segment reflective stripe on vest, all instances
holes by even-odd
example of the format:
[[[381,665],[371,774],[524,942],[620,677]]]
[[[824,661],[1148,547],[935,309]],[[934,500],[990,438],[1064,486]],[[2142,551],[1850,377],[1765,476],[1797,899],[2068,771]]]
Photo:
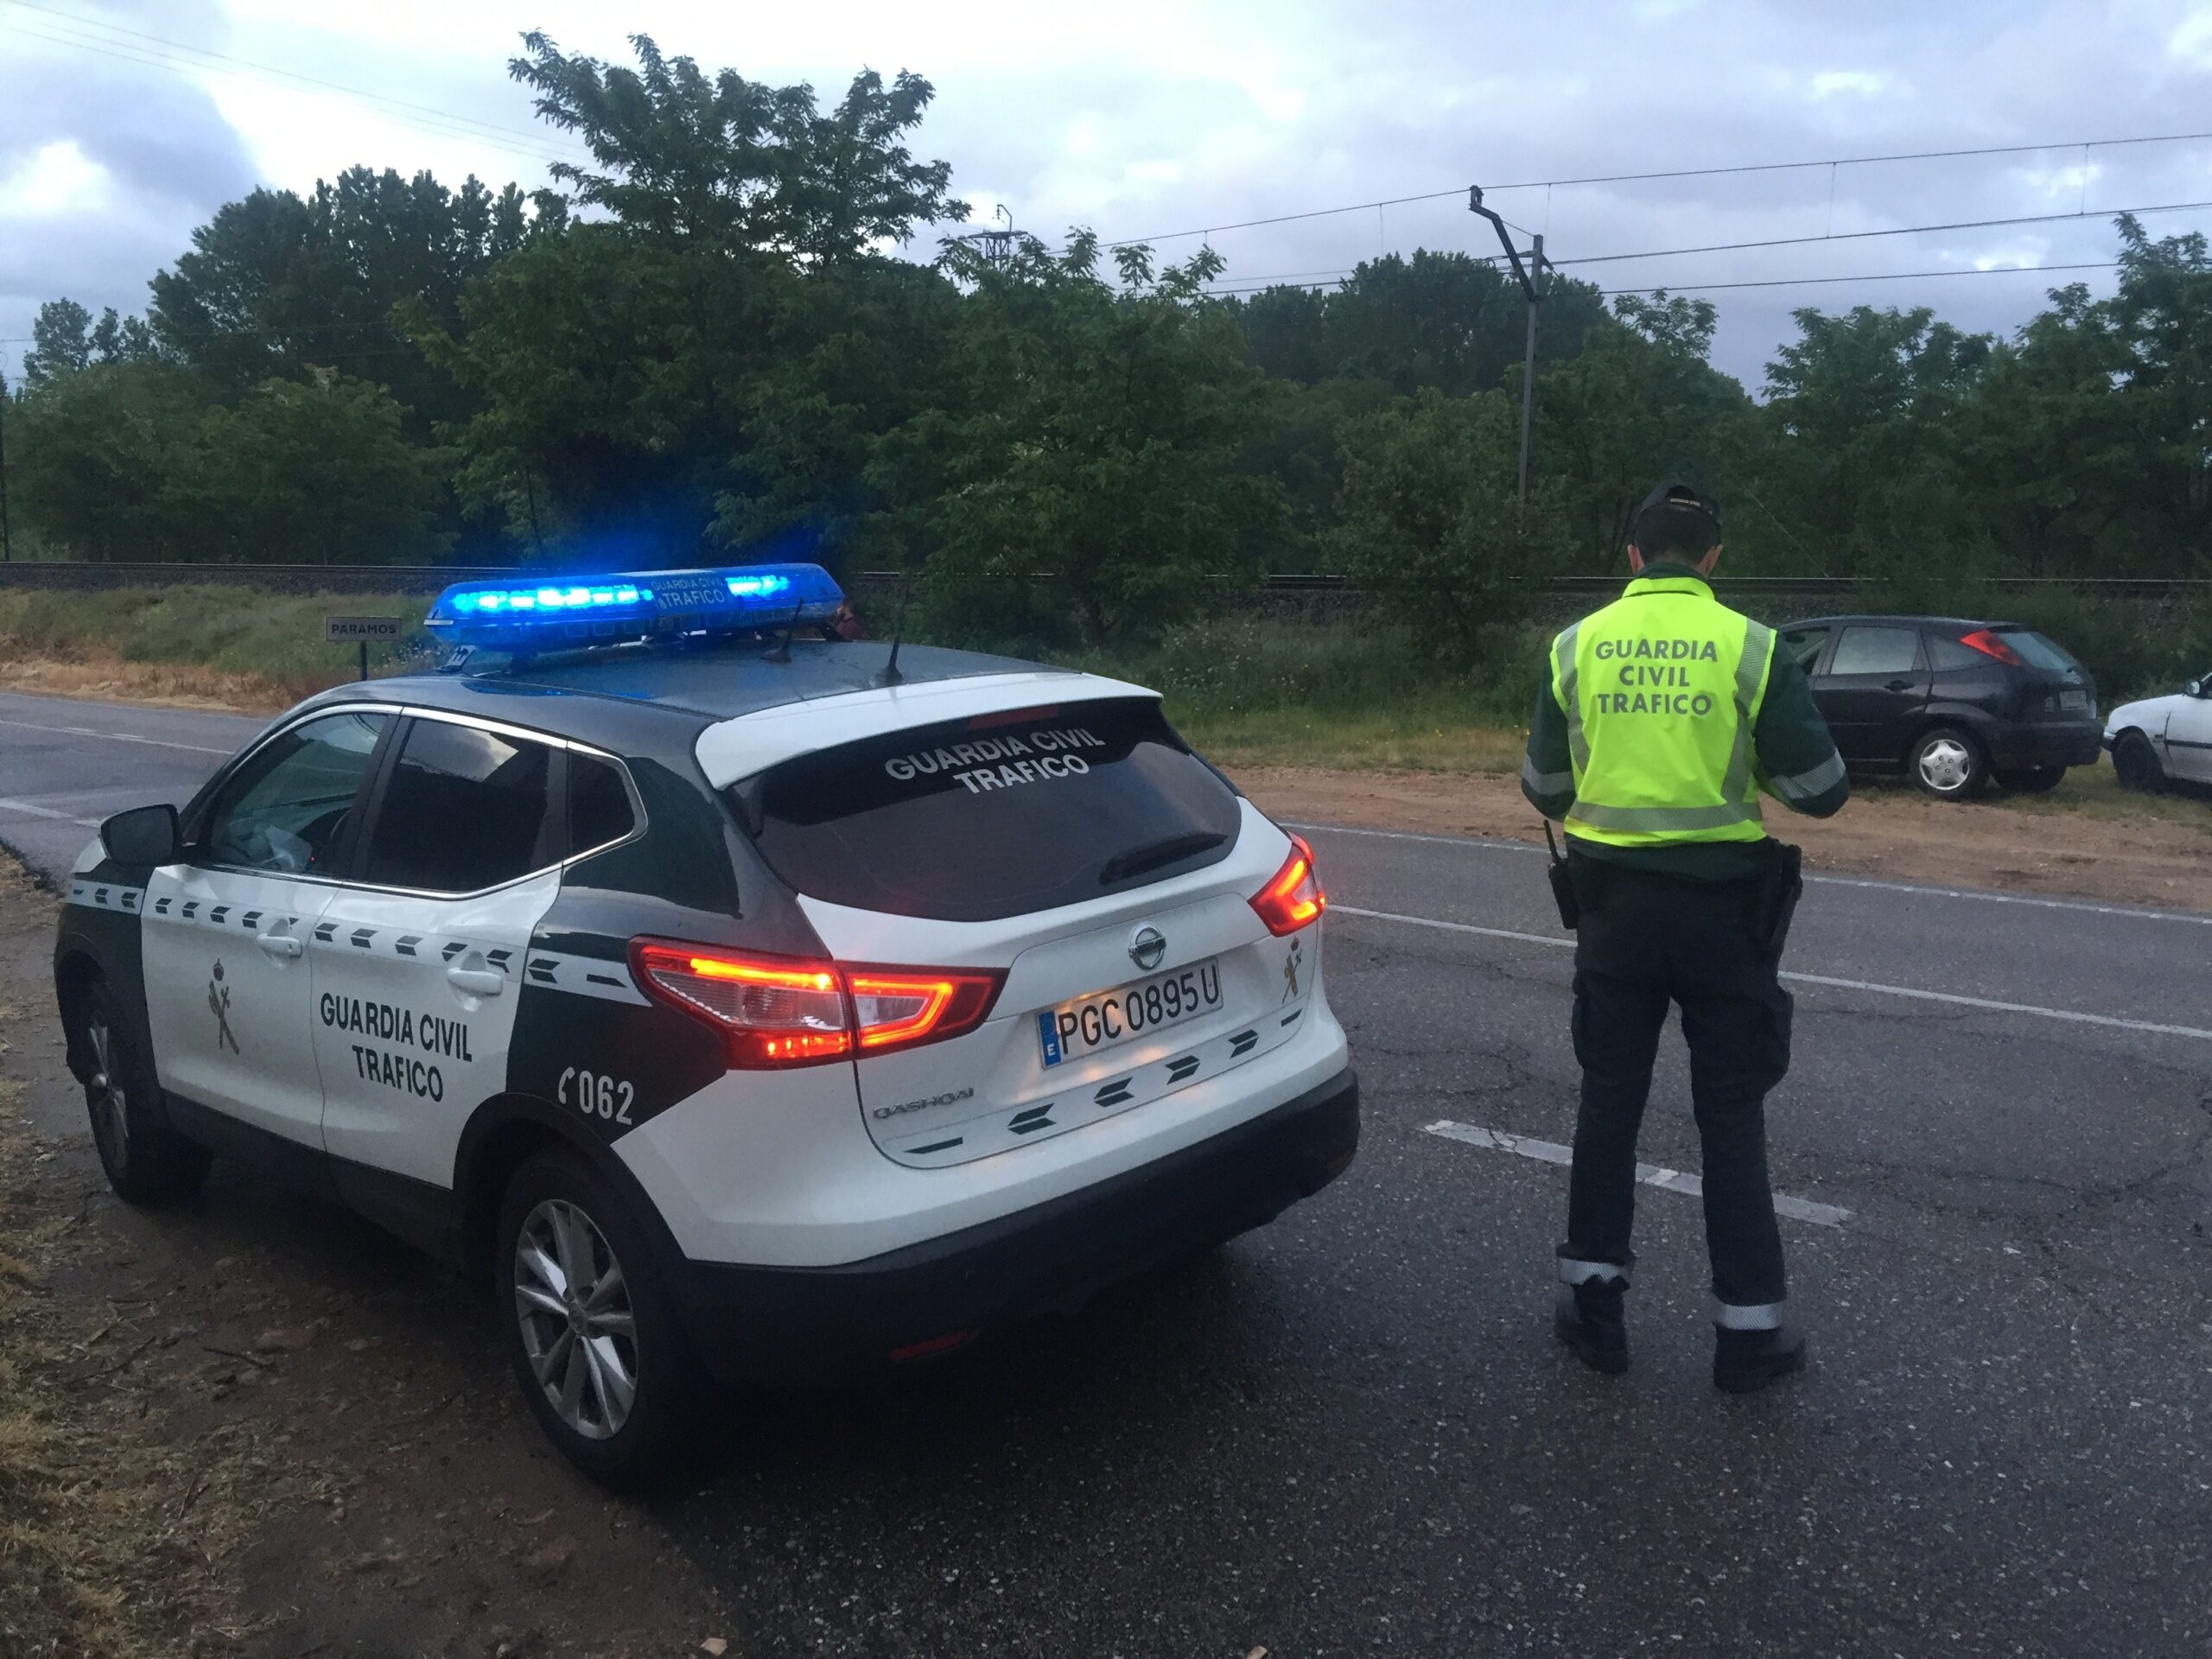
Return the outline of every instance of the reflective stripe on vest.
[[[1576,798],[1565,820],[1568,830],[1588,839],[1626,847],[1682,841],[1755,841],[1764,839],[1751,738],[1766,687],[1775,643],[1773,631],[1718,603],[1704,583],[1689,577],[1664,576],[1632,582],[1621,600],[1567,629],[1554,644],[1553,686],[1567,720]]]

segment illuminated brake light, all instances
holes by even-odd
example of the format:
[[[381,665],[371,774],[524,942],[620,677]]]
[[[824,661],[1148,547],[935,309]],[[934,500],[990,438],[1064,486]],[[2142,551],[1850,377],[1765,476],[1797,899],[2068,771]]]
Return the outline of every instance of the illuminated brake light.
[[[855,967],[847,969],[861,1049],[870,1052],[960,1034],[979,1024],[997,995],[1002,976],[992,973],[956,973]]]
[[[1978,629],[1961,637],[1959,643],[2009,665],[2021,665],[2022,659],[2012,647],[1989,629]]]
[[[1328,903],[1315,866],[1313,849],[1301,836],[1291,835],[1293,851],[1275,875],[1249,903],[1273,935],[1280,937],[1292,933],[1319,919]]]
[[[958,1036],[982,1023],[1004,982],[1002,972],[866,966],[847,967],[830,962],[758,955],[640,938],[630,946],[632,965],[640,985],[658,1000],[715,1027],[725,1036],[728,1064],[734,1069],[779,1068],[817,1064]]]

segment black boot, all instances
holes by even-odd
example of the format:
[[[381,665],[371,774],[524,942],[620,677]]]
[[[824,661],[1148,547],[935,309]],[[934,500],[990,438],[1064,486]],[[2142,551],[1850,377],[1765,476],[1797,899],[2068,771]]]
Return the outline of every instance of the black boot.
[[[1787,1325],[1759,1330],[1734,1330],[1717,1325],[1713,1379],[1716,1387],[1732,1394],[1750,1394],[1806,1367],[1806,1339],[1801,1332]]]
[[[1625,1281],[1592,1281],[1561,1287],[1556,1305],[1554,1325],[1557,1336],[1584,1363],[1605,1375],[1619,1375],[1630,1368],[1624,1313]]]

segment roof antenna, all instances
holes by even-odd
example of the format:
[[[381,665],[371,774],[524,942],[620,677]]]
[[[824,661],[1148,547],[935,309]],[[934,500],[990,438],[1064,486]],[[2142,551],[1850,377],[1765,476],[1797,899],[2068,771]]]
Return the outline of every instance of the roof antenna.
[[[912,586],[912,577],[909,574],[901,583],[899,604],[890,653],[883,668],[874,682],[879,686],[891,686],[902,683],[906,677],[898,666]]]
[[[804,605],[803,600],[798,605],[795,605],[775,645],[763,654],[763,661],[778,664],[788,664],[791,660],[790,649],[795,627]]]

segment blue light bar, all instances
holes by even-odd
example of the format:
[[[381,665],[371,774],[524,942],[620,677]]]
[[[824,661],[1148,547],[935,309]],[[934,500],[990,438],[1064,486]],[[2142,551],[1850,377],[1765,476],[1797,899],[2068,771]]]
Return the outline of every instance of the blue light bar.
[[[671,634],[734,631],[795,622],[827,620],[842,607],[845,595],[825,570],[811,563],[783,563],[567,579],[475,582],[449,586],[435,601],[426,620],[434,634],[454,645],[534,652]]]

